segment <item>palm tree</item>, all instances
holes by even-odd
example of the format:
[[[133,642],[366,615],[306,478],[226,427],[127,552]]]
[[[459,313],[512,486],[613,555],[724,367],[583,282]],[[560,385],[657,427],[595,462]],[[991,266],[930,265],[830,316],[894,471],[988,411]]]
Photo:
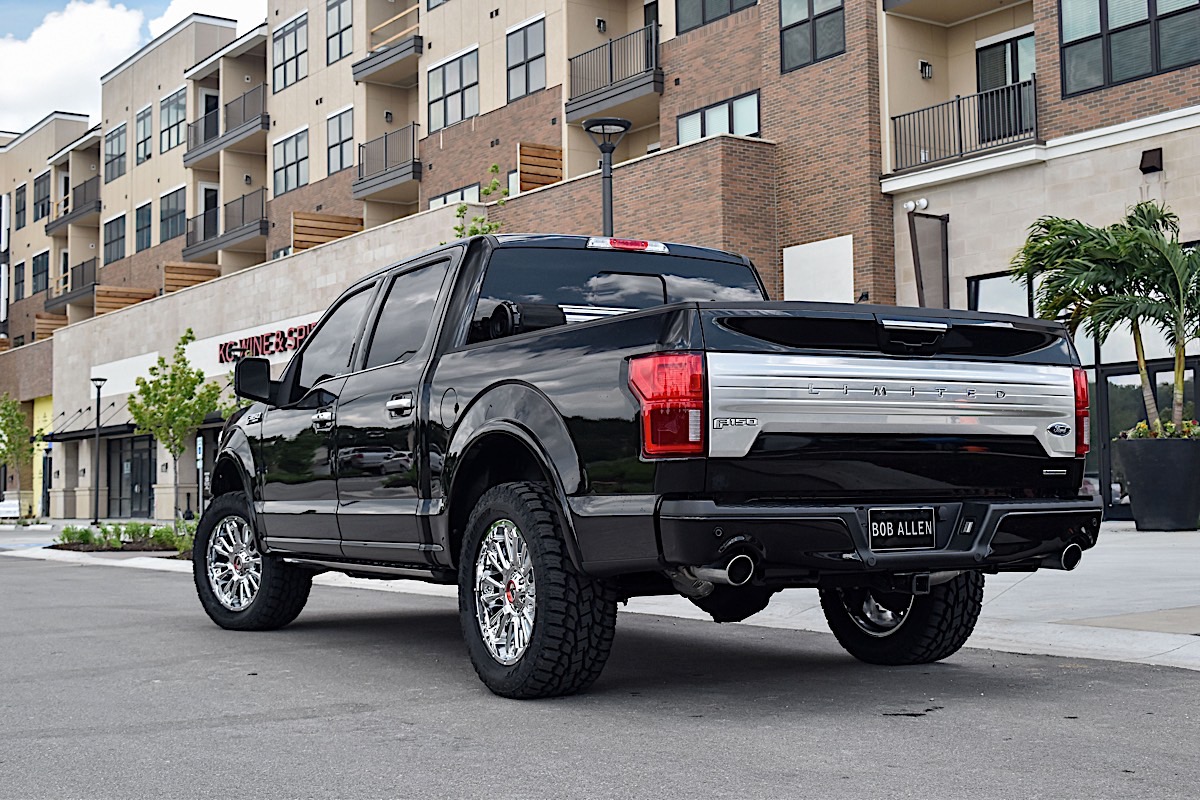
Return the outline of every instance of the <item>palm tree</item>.
[[[1036,283],[1036,309],[1039,316],[1064,322],[1073,336],[1081,327],[1101,345],[1121,322],[1130,324],[1147,418],[1156,429],[1160,425],[1157,398],[1146,367],[1143,333],[1145,324],[1178,331],[1184,339],[1190,338],[1163,314],[1171,304],[1164,299],[1174,295],[1183,303],[1184,288],[1161,292],[1158,283],[1185,280],[1183,273],[1173,278],[1165,252],[1172,247],[1182,253],[1177,240],[1179,229],[1178,216],[1154,202],[1142,202],[1130,209],[1123,221],[1104,227],[1093,227],[1077,220],[1050,216],[1039,219],[1031,226],[1029,236],[1013,261],[1013,280]],[[1182,398],[1182,347],[1177,349],[1176,394]],[[1173,413],[1182,419],[1181,398]],[[1173,305],[1178,313],[1184,306]]]

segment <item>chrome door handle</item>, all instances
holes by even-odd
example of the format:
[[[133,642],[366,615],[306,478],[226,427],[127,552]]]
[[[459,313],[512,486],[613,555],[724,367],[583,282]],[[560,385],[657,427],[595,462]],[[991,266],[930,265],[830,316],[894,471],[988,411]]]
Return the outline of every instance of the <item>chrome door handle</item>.
[[[333,425],[335,417],[334,412],[329,410],[322,410],[313,414],[311,418],[312,426],[316,431],[326,430]]]
[[[385,403],[385,407],[390,416],[404,416],[410,414],[414,407],[414,400],[411,393],[405,393],[393,397]]]

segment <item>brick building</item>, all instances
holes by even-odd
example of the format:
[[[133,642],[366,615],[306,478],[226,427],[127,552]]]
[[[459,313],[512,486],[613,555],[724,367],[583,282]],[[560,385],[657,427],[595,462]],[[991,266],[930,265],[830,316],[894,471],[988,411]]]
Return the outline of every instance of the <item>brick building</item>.
[[[493,164],[510,199],[482,210],[505,229],[595,233],[600,221],[597,151],[580,123],[596,116],[622,117],[632,125],[615,153],[615,223],[618,234],[700,243],[748,253],[775,298],[941,305],[1028,313],[1028,294],[1002,275],[1031,221],[1048,212],[1108,223],[1140,198],[1163,199],[1180,213],[1189,239],[1200,235],[1200,45],[1200,0],[814,0],[542,0],[513,4],[460,0],[270,0],[266,21],[238,36],[231,21],[193,14],[102,77],[103,110],[95,128],[70,115],[54,121],[55,139],[38,145],[21,202],[32,209],[34,172],[45,173],[49,220],[39,222],[41,292],[31,298],[28,232],[10,225],[10,267],[4,279],[11,353],[0,353],[0,390],[50,372],[52,340],[32,348],[35,315],[43,314],[43,334],[113,312],[105,331],[135,315],[122,309],[153,298],[160,314],[197,314],[189,287],[258,267],[314,246],[446,206],[485,201]],[[119,389],[133,379],[111,382],[103,395],[106,468],[120,470],[136,450],[162,485],[164,455],[132,435]],[[81,498],[93,483],[84,477],[85,403],[73,389],[70,400],[54,401],[55,432],[78,444],[61,490]],[[19,206],[9,152],[32,152],[30,133],[0,139],[0,179],[10,220]],[[252,317],[268,293],[294,289],[245,279],[224,301]],[[106,485],[95,476],[113,514],[165,514],[163,506]],[[1089,361],[1120,365],[1129,359],[1116,339],[1101,353],[1084,344]],[[143,370],[141,358],[112,359],[97,353],[92,370]],[[1101,445],[1093,468],[1104,483],[1114,478]],[[145,342],[145,355],[167,351],[173,342]],[[1128,378],[1100,365],[1096,380]],[[286,262],[321,271],[319,258]]]

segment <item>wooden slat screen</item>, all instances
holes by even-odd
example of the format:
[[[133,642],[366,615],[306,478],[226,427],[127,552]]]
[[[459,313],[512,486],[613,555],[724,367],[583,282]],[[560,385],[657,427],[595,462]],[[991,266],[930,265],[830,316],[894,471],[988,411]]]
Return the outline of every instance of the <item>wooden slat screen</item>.
[[[364,227],[362,218],[301,212],[292,212],[292,246],[294,251],[302,250],[342,238],[351,234],[362,231]]]
[[[518,168],[519,190],[523,192],[559,182],[563,179],[563,155],[561,146],[518,143]]]

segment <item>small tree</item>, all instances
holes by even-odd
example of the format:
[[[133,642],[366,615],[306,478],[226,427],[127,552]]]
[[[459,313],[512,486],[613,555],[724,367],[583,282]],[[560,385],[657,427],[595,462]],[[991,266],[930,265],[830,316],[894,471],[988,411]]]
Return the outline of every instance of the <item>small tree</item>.
[[[174,502],[173,519],[177,533],[179,520],[178,498],[179,488],[178,464],[190,437],[196,433],[207,415],[218,409],[222,388],[216,383],[206,383],[203,371],[192,367],[186,356],[185,347],[196,339],[190,327],[176,344],[171,362],[160,356],[149,372],[149,378],[139,377],[136,382],[137,388],[128,400],[128,408],[139,433],[152,435],[171,455],[173,463]]]
[[[20,505],[20,478],[22,469],[31,467],[34,453],[34,445],[31,439],[29,424],[19,402],[5,393],[0,396],[0,465],[5,465],[14,471],[16,478],[18,505]]]
[[[457,206],[456,213],[459,223],[454,226],[454,232],[457,238],[465,238],[471,236],[495,233],[501,229],[502,223],[498,221],[490,221],[484,216],[475,216],[468,222],[466,218],[468,207],[467,203],[461,203]],[[480,189],[480,197],[487,198],[494,194],[499,194],[497,205],[505,206],[509,192],[507,188],[502,186],[498,176],[500,170],[498,164],[492,164],[487,172],[492,176],[488,184]]]

